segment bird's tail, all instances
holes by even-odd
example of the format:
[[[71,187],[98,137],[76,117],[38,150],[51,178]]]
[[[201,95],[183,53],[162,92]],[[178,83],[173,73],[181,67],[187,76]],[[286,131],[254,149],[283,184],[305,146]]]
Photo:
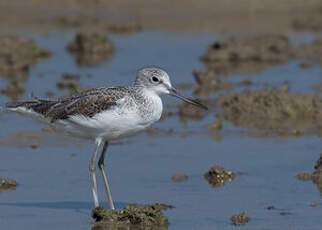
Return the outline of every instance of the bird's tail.
[[[29,108],[33,106],[38,104],[38,102],[36,101],[19,101],[17,102],[10,102],[6,103],[6,109],[11,110],[12,110],[16,109],[20,107]]]
[[[53,105],[57,103],[57,101],[50,100],[44,99],[38,99],[30,101],[26,101],[10,102],[6,103],[6,109],[9,111],[18,112],[26,114],[36,114],[44,116],[49,110]]]

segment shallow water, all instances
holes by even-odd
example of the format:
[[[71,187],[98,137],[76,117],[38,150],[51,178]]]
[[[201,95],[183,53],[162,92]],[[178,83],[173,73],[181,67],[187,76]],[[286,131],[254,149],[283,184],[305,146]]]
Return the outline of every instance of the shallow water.
[[[231,227],[230,219],[232,215],[245,211],[252,220],[244,227],[251,229],[321,229],[322,221],[322,206],[310,207],[310,203],[321,203],[321,194],[313,182],[300,182],[295,176],[302,171],[313,171],[313,165],[318,158],[322,147],[320,138],[312,136],[281,138],[255,138],[240,132],[244,130],[225,122],[221,133],[212,133],[204,127],[215,119],[212,112],[201,121],[189,121],[183,125],[177,116],[168,118],[154,125],[160,131],[175,130],[174,135],[151,135],[143,133],[110,146],[106,164],[106,169],[109,179],[116,208],[121,208],[130,203],[136,202],[146,204],[159,202],[174,205],[175,209],[165,212],[171,222],[169,229],[226,229]],[[92,220],[90,214],[93,205],[88,172],[88,162],[93,149],[93,142],[86,140],[79,140],[67,137],[40,133],[41,139],[38,149],[28,148],[28,141],[22,144],[20,139],[0,144],[1,154],[0,168],[1,176],[15,179],[19,184],[16,190],[0,193],[0,219],[1,229],[90,229]],[[41,45],[53,51],[54,55],[49,59],[42,61],[31,69],[29,79],[25,83],[26,91],[23,98],[28,99],[31,92],[42,97],[50,89],[57,97],[65,93],[56,89],[56,83],[60,78],[62,73],[77,73],[81,75],[80,86],[88,87],[129,84],[133,79],[138,68],[148,64],[158,65],[168,70],[174,84],[193,82],[192,70],[204,68],[199,59],[209,44],[219,37],[215,34],[174,34],[148,31],[130,36],[111,36],[116,48],[115,56],[112,60],[95,67],[78,67],[73,58],[65,50],[66,45],[73,37],[73,33],[55,32],[44,34],[26,34]],[[275,87],[280,87],[286,80],[292,91],[303,92],[312,92],[312,85],[319,83],[322,69],[316,66],[304,70],[299,67],[297,61],[290,61],[287,65],[268,68],[261,72],[248,76],[232,76],[230,80],[235,81],[249,79],[256,83],[255,88],[266,82]],[[0,115],[0,138],[6,138],[19,132],[28,131],[38,131],[47,126],[28,117],[5,113]],[[243,173],[220,188],[212,188],[202,176],[211,167],[217,164],[228,169]],[[172,182],[171,177],[175,173],[184,173],[190,177],[187,181],[179,183]],[[180,103],[177,99],[164,96],[165,105]],[[105,200],[103,186],[99,181],[99,190],[100,200]],[[1,94],[0,99],[1,107],[9,99]],[[6,87],[7,81],[1,77],[0,88]],[[194,132],[183,139],[179,133]],[[275,206],[276,210],[266,210],[271,205]],[[279,214],[286,211],[292,214],[284,216]]]

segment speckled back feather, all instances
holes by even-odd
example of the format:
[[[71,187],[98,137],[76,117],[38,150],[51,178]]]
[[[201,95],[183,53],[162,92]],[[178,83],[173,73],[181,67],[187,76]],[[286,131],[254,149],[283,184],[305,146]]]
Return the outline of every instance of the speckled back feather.
[[[56,100],[37,99],[34,101],[29,101],[15,102],[7,103],[6,107],[10,109],[10,108],[14,108],[23,107],[27,109],[31,109],[36,112],[51,120],[51,122],[55,122],[57,120],[61,120],[68,119],[72,115],[82,115],[88,117],[92,117],[96,114],[108,109],[112,106],[115,106],[117,101],[125,96],[129,91],[128,87],[110,87],[108,88],[97,88],[91,89],[69,97],[63,97]]]

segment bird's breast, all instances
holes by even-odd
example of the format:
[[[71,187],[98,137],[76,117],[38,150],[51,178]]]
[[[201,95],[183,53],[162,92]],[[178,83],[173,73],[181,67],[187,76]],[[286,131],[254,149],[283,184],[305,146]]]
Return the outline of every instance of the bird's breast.
[[[153,94],[145,98],[144,102],[139,105],[138,108],[138,114],[140,115],[142,119],[142,123],[146,123],[150,125],[155,122],[159,120],[161,116],[163,108],[162,102],[161,98],[157,95],[153,95]]]

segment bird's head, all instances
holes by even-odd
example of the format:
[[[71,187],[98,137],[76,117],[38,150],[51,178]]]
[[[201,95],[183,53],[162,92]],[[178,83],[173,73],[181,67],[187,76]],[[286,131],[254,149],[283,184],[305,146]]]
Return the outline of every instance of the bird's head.
[[[173,96],[177,97],[189,103],[200,107],[207,110],[208,108],[196,100],[184,96],[179,93],[176,88],[173,87],[171,83],[170,78],[166,71],[162,70],[161,68],[155,67],[145,67],[138,71],[136,79],[134,85],[148,89],[159,95],[162,94],[169,94]]]

